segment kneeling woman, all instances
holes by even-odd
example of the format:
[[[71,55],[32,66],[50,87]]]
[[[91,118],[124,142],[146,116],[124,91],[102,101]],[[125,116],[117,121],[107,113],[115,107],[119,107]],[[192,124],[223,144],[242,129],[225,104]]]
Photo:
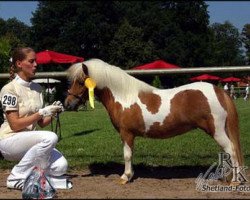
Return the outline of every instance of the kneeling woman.
[[[15,165],[7,179],[7,188],[22,189],[24,181],[32,170],[34,166],[39,166],[46,169],[48,175],[53,176],[60,176],[66,173],[68,167],[68,163],[64,157],[55,147],[58,140],[57,136],[54,132],[48,131],[39,131],[35,130],[37,123],[41,128],[51,123],[52,116],[59,112],[63,111],[63,106],[59,101],[43,108],[42,107],[43,103],[42,88],[40,85],[31,81],[35,74],[37,66],[36,59],[36,54],[33,49],[27,47],[23,48],[18,48],[13,51],[12,62],[10,73],[10,78],[12,81],[5,85],[0,92],[0,98],[4,113],[4,122],[1,126],[0,131],[0,151],[5,159],[11,161],[19,161],[19,163]],[[16,70],[16,77],[14,77],[14,70]]]

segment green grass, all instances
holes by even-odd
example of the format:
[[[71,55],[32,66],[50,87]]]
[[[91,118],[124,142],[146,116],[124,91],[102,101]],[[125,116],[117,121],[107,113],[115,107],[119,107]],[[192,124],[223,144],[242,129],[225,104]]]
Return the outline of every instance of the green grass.
[[[87,110],[82,110],[78,112],[63,112],[60,117],[62,134],[63,139],[58,143],[57,147],[64,155],[68,159],[70,169],[82,169],[86,168],[92,164],[99,163],[99,164],[114,163],[123,164],[123,148],[119,134],[113,127],[110,121],[108,114],[102,105],[96,102],[96,110],[91,110],[88,105]],[[133,163],[138,165],[141,164],[152,166],[164,166],[168,167],[175,166],[209,166],[218,160],[218,154],[221,150],[215,141],[209,136],[202,131],[198,129],[176,137],[168,139],[150,139],[137,137],[135,141],[135,149],[133,159]],[[250,123],[250,101],[246,102],[241,98],[235,101],[238,111],[240,120],[241,140],[242,147],[245,159],[245,165],[250,166],[250,139],[249,135]],[[0,160],[0,168],[9,168],[11,167],[16,163],[3,160]],[[44,129],[50,130],[50,126]]]

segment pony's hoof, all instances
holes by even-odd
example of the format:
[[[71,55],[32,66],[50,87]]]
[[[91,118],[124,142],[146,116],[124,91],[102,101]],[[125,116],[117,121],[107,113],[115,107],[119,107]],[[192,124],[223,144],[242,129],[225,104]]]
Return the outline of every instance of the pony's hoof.
[[[119,183],[123,185],[129,182],[130,182],[130,181],[132,178],[134,173],[133,172],[131,173],[126,174],[124,173],[120,178],[120,179]]]
[[[241,182],[230,182],[230,186],[234,186],[232,187],[237,186],[238,186],[242,184]]]
[[[127,181],[129,180],[125,180],[120,178],[119,183],[120,185],[124,185],[129,182]]]

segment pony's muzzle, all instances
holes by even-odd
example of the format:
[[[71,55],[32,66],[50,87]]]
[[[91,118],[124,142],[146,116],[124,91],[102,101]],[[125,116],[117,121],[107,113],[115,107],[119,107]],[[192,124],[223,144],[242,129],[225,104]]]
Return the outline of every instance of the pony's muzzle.
[[[78,107],[78,100],[76,100],[76,99],[71,101],[71,103],[67,98],[64,102],[64,106],[66,109],[67,110],[71,111],[75,110],[76,111]]]

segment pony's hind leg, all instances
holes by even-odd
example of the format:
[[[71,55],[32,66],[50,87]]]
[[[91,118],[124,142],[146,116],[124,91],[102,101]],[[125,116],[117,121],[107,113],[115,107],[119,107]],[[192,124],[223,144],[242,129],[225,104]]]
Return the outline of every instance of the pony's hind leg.
[[[224,151],[226,153],[230,155],[230,160],[229,160],[227,156],[223,157],[226,160],[221,160],[222,163],[219,164],[225,164],[228,166],[224,166],[232,169],[228,169],[232,172],[235,166],[238,170],[239,165],[236,154],[233,143],[231,141],[227,135],[225,131],[226,130],[220,130],[222,131],[218,131],[214,134],[214,138],[218,144],[219,144]],[[235,180],[235,173],[229,173],[231,174],[224,178],[228,179],[226,180],[229,181]],[[231,161],[231,163],[227,162],[229,161]]]
[[[120,178],[120,184],[125,184],[131,180],[134,174],[132,166],[132,156],[133,152],[134,136],[125,131],[121,131],[120,133],[122,138],[123,144],[124,157],[125,163],[125,169],[123,174]]]
[[[218,99],[223,109],[218,108],[221,106],[216,106],[216,104],[212,104],[216,107],[211,106],[213,115],[214,127],[215,129],[213,134],[214,138],[226,153],[228,153],[230,156],[232,172],[229,176],[226,177],[227,181],[231,181],[232,184],[243,183],[245,174],[244,169],[244,161],[241,149],[240,140],[239,122],[237,110],[235,105],[232,99],[225,93],[220,89],[214,88]]]
[[[225,126],[225,124],[224,126],[226,120],[225,117],[218,118],[214,117],[215,118],[209,118],[209,120],[205,121],[200,121],[199,123],[199,127],[201,128],[207,133],[212,136],[222,149],[224,151],[230,155],[232,163],[234,163],[234,165],[237,165],[237,161],[236,163],[233,147],[232,144],[229,138],[226,133]]]

